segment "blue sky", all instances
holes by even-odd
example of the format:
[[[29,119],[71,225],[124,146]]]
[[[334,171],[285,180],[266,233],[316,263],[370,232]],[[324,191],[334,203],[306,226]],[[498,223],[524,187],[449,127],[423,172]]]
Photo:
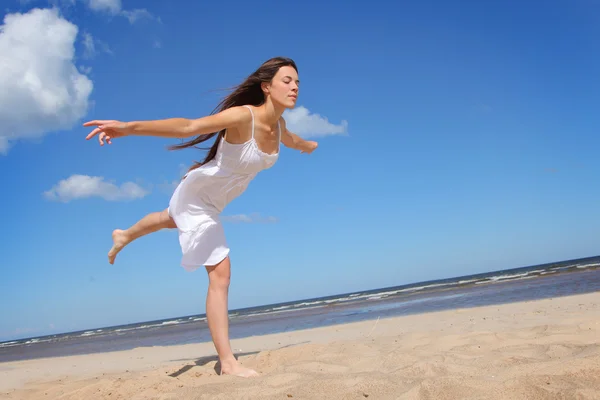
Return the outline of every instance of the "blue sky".
[[[600,254],[596,228],[600,222],[598,137],[600,4],[586,0],[544,2],[544,6],[514,1],[466,1],[450,3],[438,0],[385,3],[312,2],[195,2],[87,0],[11,1],[4,7],[0,46],[4,61],[0,68],[0,177],[2,184],[2,278],[0,282],[0,340],[202,313],[208,280],[203,270],[188,274],[181,266],[176,231],[164,231],[143,238],[123,250],[112,267],[106,260],[113,228],[129,226],[145,214],[165,208],[180,171],[204,155],[197,150],[167,151],[165,147],[176,141],[148,137],[117,140],[108,148],[83,140],[89,131],[80,124],[89,119],[155,119],[180,116],[193,118],[209,114],[225,89],[238,83],[266,59],[280,54],[296,60],[302,84],[293,129],[321,145],[309,156],[285,148],[276,166],[258,176],[244,195],[225,209],[227,237],[232,249],[231,308],[313,297]]]

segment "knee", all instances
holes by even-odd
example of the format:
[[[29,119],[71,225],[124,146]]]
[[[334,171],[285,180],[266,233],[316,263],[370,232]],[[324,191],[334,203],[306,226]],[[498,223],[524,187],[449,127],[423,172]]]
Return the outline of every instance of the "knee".
[[[228,288],[230,284],[231,276],[231,270],[229,264],[226,259],[226,261],[219,265],[218,266],[209,268],[209,281],[211,286],[219,288]]]
[[[210,286],[215,288],[222,289],[226,289],[229,287],[230,283],[231,277],[229,272],[226,273],[214,274],[210,277]]]

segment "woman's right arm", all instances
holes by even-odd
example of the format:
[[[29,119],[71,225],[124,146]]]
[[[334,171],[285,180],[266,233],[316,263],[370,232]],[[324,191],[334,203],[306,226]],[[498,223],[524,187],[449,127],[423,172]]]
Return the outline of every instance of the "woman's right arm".
[[[85,138],[88,140],[97,135],[102,146],[105,139],[110,144],[113,138],[128,136],[155,136],[169,138],[184,138],[217,132],[229,128],[233,127],[250,119],[250,115],[240,107],[232,107],[216,114],[203,117],[198,119],[176,118],[157,120],[123,122],[111,120],[97,120],[84,123],[83,126],[98,126]]]
[[[197,119],[174,118],[150,121],[133,121],[127,123],[132,135],[155,136],[180,138],[184,138],[217,132],[235,126],[244,121],[244,117],[249,115],[239,107],[233,107],[213,115],[207,116]]]

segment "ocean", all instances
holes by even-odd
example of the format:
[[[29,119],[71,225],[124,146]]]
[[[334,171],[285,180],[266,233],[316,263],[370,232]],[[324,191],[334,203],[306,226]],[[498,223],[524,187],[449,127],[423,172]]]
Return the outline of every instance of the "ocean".
[[[437,311],[557,297],[594,292],[600,290],[600,256],[479,274],[378,289],[234,310],[230,310],[230,335],[231,339],[373,319]],[[164,346],[211,341],[204,313],[168,319],[39,337],[4,342],[0,342],[0,362],[123,350],[146,346]]]

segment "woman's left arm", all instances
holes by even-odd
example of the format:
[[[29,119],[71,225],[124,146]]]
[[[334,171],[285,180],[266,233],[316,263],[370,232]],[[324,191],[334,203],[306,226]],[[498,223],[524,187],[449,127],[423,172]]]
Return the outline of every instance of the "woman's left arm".
[[[318,147],[318,143],[314,141],[308,141],[303,139],[299,136],[293,133],[288,130],[284,119],[282,118],[283,123],[282,128],[281,141],[286,147],[301,151],[301,153],[306,153],[310,154]]]

